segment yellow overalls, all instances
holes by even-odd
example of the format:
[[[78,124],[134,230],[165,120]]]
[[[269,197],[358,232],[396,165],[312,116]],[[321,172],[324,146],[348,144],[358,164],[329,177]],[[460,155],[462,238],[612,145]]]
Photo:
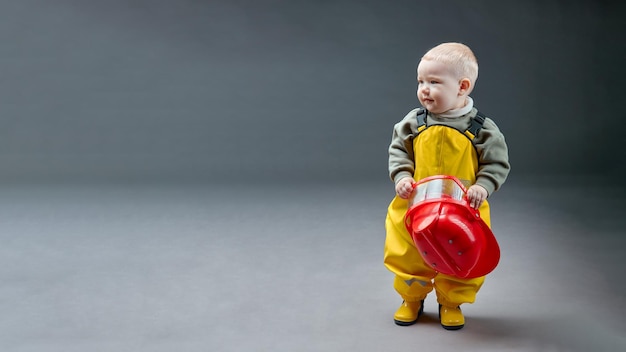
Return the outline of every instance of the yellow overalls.
[[[408,200],[395,196],[389,206],[385,224],[386,230],[386,237],[384,255],[384,264],[395,276],[394,287],[406,302],[421,301],[434,287],[437,297],[438,303],[450,307],[456,307],[463,303],[474,303],[476,294],[484,282],[484,277],[469,279],[461,279],[438,273],[425,264],[405,226],[404,217],[408,207]],[[418,129],[419,133],[413,142],[415,170],[413,177],[416,181],[432,175],[449,175],[456,176],[467,186],[475,184],[478,168],[478,155],[472,143],[474,136],[470,131],[461,132],[453,128],[442,125],[433,125],[426,127],[423,121]],[[488,202],[484,201],[479,209],[482,220],[490,227],[490,214]]]

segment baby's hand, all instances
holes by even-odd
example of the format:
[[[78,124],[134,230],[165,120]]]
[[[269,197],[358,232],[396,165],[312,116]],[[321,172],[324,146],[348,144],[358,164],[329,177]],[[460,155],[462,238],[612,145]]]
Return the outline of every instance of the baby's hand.
[[[467,197],[470,202],[470,206],[475,209],[478,209],[486,198],[488,197],[488,192],[484,187],[475,184],[470,187],[467,192]]]
[[[414,190],[413,185],[415,182],[413,178],[409,177],[405,177],[398,182],[395,187],[396,192],[399,197],[405,199],[409,198],[409,197],[413,191]]]

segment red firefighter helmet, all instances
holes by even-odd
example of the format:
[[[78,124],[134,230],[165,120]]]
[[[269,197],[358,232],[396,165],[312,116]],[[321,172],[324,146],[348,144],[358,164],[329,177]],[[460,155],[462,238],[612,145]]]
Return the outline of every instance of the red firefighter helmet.
[[[478,210],[471,208],[466,198],[466,189],[458,179],[452,176],[437,175],[423,179],[415,183],[415,190],[409,204],[409,208],[405,216],[405,225],[426,264],[438,272],[461,278],[473,278],[483,276],[494,270],[499,261],[500,255],[499,246],[491,230],[481,218]]]

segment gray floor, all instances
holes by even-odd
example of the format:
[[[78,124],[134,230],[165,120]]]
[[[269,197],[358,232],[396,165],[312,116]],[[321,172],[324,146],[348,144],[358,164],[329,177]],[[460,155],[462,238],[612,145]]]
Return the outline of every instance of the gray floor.
[[[390,184],[346,186],[248,187],[13,186],[3,188],[0,200],[0,351],[35,351],[419,351],[626,351],[624,262],[626,222],[622,204],[626,199],[625,190],[588,189],[579,193],[563,188],[510,187],[493,197],[493,227],[502,248],[502,260],[483,287],[475,304],[463,306],[467,319],[465,330],[448,333],[438,325],[434,296],[427,299],[425,314],[416,326],[396,327],[391,318],[400,301],[392,287],[392,276],[382,265],[385,208],[391,196]]]

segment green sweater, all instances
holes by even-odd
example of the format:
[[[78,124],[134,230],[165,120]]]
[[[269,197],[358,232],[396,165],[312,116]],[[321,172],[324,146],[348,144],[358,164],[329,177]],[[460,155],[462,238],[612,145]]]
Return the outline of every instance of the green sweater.
[[[510,165],[508,155],[508,149],[503,135],[493,120],[486,118],[483,127],[472,142],[476,149],[478,156],[479,165],[475,183],[486,189],[490,195],[504,183],[510,170]],[[389,148],[389,174],[392,181],[396,183],[401,179],[407,177],[413,177],[414,169],[413,139],[418,135],[416,114],[419,109],[413,109],[401,121],[394,126],[392,138]],[[477,114],[477,108],[472,108],[470,112],[458,117],[445,117],[429,113],[426,120],[427,126],[434,125],[445,125],[464,132],[470,125],[471,118]]]

